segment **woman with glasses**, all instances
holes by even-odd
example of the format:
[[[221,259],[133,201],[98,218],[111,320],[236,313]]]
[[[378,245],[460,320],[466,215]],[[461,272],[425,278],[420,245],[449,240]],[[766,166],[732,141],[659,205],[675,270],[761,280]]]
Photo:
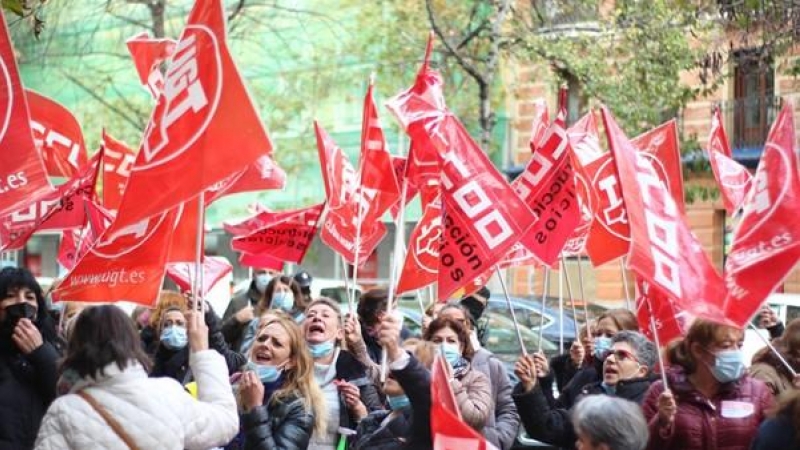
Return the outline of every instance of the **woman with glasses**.
[[[773,394],[763,382],[747,376],[742,351],[744,333],[741,329],[698,319],[692,324],[685,338],[672,343],[668,350],[669,369],[667,374],[668,390],[660,381],[656,381],[647,393],[643,408],[650,430],[649,449],[673,450],[690,450],[710,449],[747,450],[773,401]]]
[[[610,347],[605,353],[601,380],[584,386],[580,392],[579,398],[589,395],[601,394],[613,396],[639,403],[643,400],[645,395],[654,379],[653,372],[658,358],[656,346],[639,332],[623,331],[616,334],[612,339]],[[537,374],[541,374],[547,371],[547,359],[541,354],[521,356],[515,367],[515,371],[521,382],[515,387],[513,397],[524,427],[530,437],[559,447],[572,448],[577,440],[576,432],[570,417],[570,410],[563,408],[550,408],[547,399],[540,386]]]

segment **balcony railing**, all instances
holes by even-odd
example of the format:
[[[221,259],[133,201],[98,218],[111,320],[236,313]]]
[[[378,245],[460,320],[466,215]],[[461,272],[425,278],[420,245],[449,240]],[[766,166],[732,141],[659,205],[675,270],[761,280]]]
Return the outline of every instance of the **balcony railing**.
[[[736,158],[736,153],[749,154],[756,151],[760,154],[771,126],[782,104],[782,98],[770,95],[750,96],[728,101],[722,102],[720,106],[728,132],[731,146]]]

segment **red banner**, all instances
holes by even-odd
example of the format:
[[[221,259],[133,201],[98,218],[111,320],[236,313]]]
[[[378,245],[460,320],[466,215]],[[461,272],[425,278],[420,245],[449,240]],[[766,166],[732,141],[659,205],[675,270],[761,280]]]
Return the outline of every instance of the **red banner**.
[[[170,210],[162,214],[121,228],[117,220],[107,229],[85,256],[81,258],[77,264],[55,291],[55,298],[72,301],[99,302],[129,301],[148,306],[154,305],[161,289],[176,219],[177,210]]]
[[[685,208],[681,158],[677,125],[677,121],[673,119],[657,127],[638,136],[631,141],[635,148],[651,156],[650,161],[675,201],[681,214],[685,214]]]
[[[800,222],[797,217],[800,207],[800,174],[795,149],[795,133],[792,103],[786,101],[769,134],[754,179],[753,187],[745,202],[743,215],[734,234],[733,243],[726,262],[725,280],[728,290],[725,306],[726,317],[741,326],[747,322],[767,297],[782,281],[797,264],[800,259]]]
[[[221,280],[228,274],[232,272],[233,268],[225,257],[206,256],[203,261],[202,268],[203,274],[202,278],[203,284],[200,295],[205,295]],[[167,275],[175,282],[182,292],[191,291],[192,283],[196,277],[196,263],[170,263],[167,267]]]
[[[136,158],[135,151],[122,142],[115,139],[108,134],[103,129],[102,136],[103,162],[103,204],[105,208],[114,211],[118,210],[130,173],[131,168]]]
[[[143,143],[131,172],[117,219],[121,228],[141,222],[145,218],[156,216],[177,206],[256,161],[264,153],[271,154],[272,145],[250,99],[225,43],[225,19],[221,0],[197,0],[194,5],[180,39],[169,61],[164,87],[144,135]]]
[[[304,257],[313,240],[317,227],[317,223],[325,204],[320,204],[311,207],[289,212],[278,222],[247,235],[233,238],[231,246],[233,250],[245,253],[267,255],[278,260],[301,264]]]
[[[41,154],[36,148],[33,140],[26,98],[20,79],[12,44],[4,18],[0,18],[2,25],[0,32],[0,148],[4,149],[0,154],[0,218],[18,210],[35,198],[39,198],[54,190],[47,177]]]
[[[105,231],[113,220],[111,213],[93,202],[86,203],[88,213],[86,222],[82,230],[66,230],[62,233],[62,237],[57,258],[59,263],[68,270],[72,270],[77,262],[82,258],[95,242],[97,237]]]
[[[653,324],[658,334],[658,342],[663,349],[672,341],[685,335],[695,318],[689,312],[679,307],[665,294],[656,287],[637,277],[636,281],[638,296],[636,302],[636,308],[637,322],[642,333],[655,343],[655,336],[653,332]]]
[[[205,225],[200,226],[200,221],[204,219],[205,208],[202,208],[199,202],[199,196],[184,202],[175,209],[176,221],[174,228],[173,236],[170,242],[169,256],[168,263],[194,263],[197,258],[197,250],[198,244],[197,240],[198,230],[202,233],[200,246],[204,249]]]
[[[30,90],[26,90],[25,94],[27,98],[31,119],[31,127],[35,145],[42,155],[48,175],[58,177],[70,178],[75,176],[78,169],[86,165],[88,160],[83,134],[79,123],[72,113],[59,103],[54,100]]]
[[[126,44],[134,62],[141,83],[148,91],[155,100],[162,94],[165,80],[162,73],[159,69],[160,65],[169,58],[175,49],[177,42],[171,39],[159,39],[151,38],[147,32],[143,32],[127,40]]]
[[[284,262],[270,257],[267,255],[240,254],[239,259],[239,265],[246,267],[251,267],[257,269],[265,269],[279,272],[283,270]]]
[[[442,215],[441,200],[437,199],[427,205],[420,220],[410,236],[408,249],[397,287],[397,293],[400,294],[422,288],[437,281],[439,268],[439,259],[442,234]]]
[[[206,192],[206,197],[205,201],[207,205],[224,196],[237,193],[279,189],[284,189],[286,182],[286,173],[275,162],[270,155],[262,155],[251,165],[209,188]]]
[[[533,101],[534,111],[531,132],[531,137],[529,143],[532,153],[535,153],[543,145],[546,132],[550,125],[549,116],[549,112],[546,100],[540,98]]]
[[[716,271],[701,245],[691,232],[681,211],[659,176],[650,159],[638,152],[619,127],[605,106],[601,111],[622,189],[623,199],[630,223],[632,242],[628,262],[629,267],[647,282],[661,290],[682,308],[692,311],[721,311],[721,300],[725,291],[722,279]]]
[[[710,164],[726,209],[729,215],[734,216],[742,207],[752,183],[752,177],[746,168],[733,159],[719,108],[715,108],[709,135],[708,151]]]

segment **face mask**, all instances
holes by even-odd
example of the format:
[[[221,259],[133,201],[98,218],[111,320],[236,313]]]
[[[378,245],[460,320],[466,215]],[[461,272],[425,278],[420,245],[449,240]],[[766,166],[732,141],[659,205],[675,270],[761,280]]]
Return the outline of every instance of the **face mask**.
[[[715,354],[715,362],[714,366],[710,368],[713,376],[721,383],[726,383],[734,381],[738,379],[744,374],[745,368],[743,360],[743,353],[739,350],[725,350]]]
[[[271,280],[271,276],[265,273],[264,274],[260,274],[256,276],[255,281],[256,288],[260,293],[264,293],[267,286]]]
[[[328,355],[333,351],[334,347],[334,340],[324,342],[315,344],[308,343],[308,345],[312,358],[316,359],[324,357]]]
[[[457,344],[449,343],[442,343],[441,346],[445,357],[448,362],[451,366],[455,365],[461,357],[461,353]]]
[[[188,342],[188,338],[186,330],[184,327],[176,326],[170,326],[162,331],[161,337],[161,341],[164,345],[173,350],[179,350],[185,347]]]
[[[594,353],[593,353],[596,358],[602,358],[611,348],[613,343],[612,339],[604,336],[601,336],[594,339]]]
[[[16,303],[5,308],[5,313],[6,317],[5,321],[8,326],[12,329],[16,326],[19,321],[24,318],[33,321],[36,315],[37,308],[30,303],[24,302],[26,303]]]
[[[294,296],[292,292],[287,292],[277,292],[273,294],[272,299],[271,306],[273,309],[277,309],[282,310],[288,312],[292,310],[294,306]]]
[[[279,378],[282,373],[282,369],[272,365],[262,364],[258,364],[251,361],[248,364],[248,369],[254,371],[260,379],[262,383],[270,383],[275,382]]]
[[[390,409],[394,411],[410,405],[410,401],[406,395],[399,395],[397,396],[387,396],[387,400],[389,404]]]

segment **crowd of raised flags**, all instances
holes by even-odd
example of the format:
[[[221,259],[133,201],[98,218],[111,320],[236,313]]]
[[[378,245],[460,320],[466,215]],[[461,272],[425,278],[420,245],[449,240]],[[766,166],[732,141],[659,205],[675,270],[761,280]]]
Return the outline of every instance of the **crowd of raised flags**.
[[[326,200],[312,206],[278,212],[257,204],[251,217],[225,223],[243,265],[279,271],[286,262],[300,264],[317,232],[322,241],[358,270],[386,235],[385,214],[402,225],[405,205],[419,193],[423,214],[406,245],[402,234],[396,237],[391,270],[389,297],[434,285],[442,302],[464,288],[470,293],[502,268],[532,264],[546,273],[568,257],[588,257],[595,267],[620,260],[636,275],[636,314],[641,331],[663,345],[684,335],[695,318],[742,329],[800,259],[800,192],[793,105],[786,100],[771,129],[754,177],[733,159],[718,108],[714,112],[706,153],[728,214],[740,217],[723,275],[719,273],[687,223],[677,126],[674,120],[630,140],[606,107],[599,111],[609,150],[604,152],[595,110],[567,128],[565,90],[560,93],[558,112],[551,122],[546,104],[538,101],[530,144],[532,157],[520,176],[511,183],[493,165],[445,103],[440,75],[429,66],[433,40],[429,38],[423,63],[411,87],[390,98],[385,105],[410,139],[410,148],[389,152],[371,83],[365,96],[360,158],[355,168],[319,122],[314,123]],[[279,189],[292,182],[273,159],[273,146],[227,47],[224,14],[220,0],[197,0],[177,41],[138,35],[126,42],[142,84],[153,96],[154,107],[137,152],[102,129],[102,148],[89,158],[79,123],[63,106],[22,86],[7,29],[0,38],[0,57],[3,65],[0,109],[0,251],[21,249],[37,231],[58,230],[63,233],[57,261],[70,271],[53,291],[53,299],[95,303],[130,301],[152,307],[167,275],[182,288],[202,296],[232,268],[227,262],[202,255],[205,209],[218,198],[240,192]],[[433,389],[434,428],[442,430],[459,421],[446,392]],[[66,177],[65,183],[54,187],[49,177]],[[102,197],[95,192],[99,178],[103,183]],[[432,374],[447,370],[435,363]]]

